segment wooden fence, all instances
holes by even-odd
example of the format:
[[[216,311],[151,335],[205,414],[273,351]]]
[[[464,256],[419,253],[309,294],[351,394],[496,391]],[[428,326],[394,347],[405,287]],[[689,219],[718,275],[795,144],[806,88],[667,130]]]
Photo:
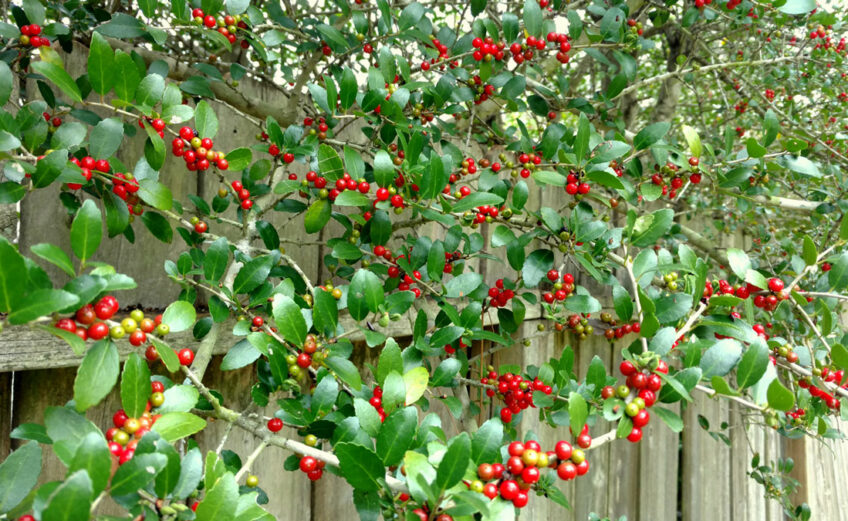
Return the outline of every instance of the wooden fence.
[[[837,442],[828,445],[812,440],[786,440],[760,428],[744,429],[743,412],[733,402],[712,400],[700,393],[694,406],[674,409],[685,419],[685,430],[678,435],[657,420],[647,427],[642,443],[615,442],[589,452],[590,474],[562,487],[573,508],[568,511],[546,499],[533,497],[521,519],[585,520],[591,511],[615,519],[625,515],[629,521],[719,521],[780,520],[783,516],[777,503],[764,500],[763,489],[747,476],[754,451],[766,462],[791,455],[796,464],[792,475],[804,485],[794,500],[809,502],[815,521],[848,521],[848,444]],[[14,326],[0,334],[0,460],[18,445],[8,434],[20,423],[42,421],[45,407],[64,404],[72,398],[75,367],[80,361],[64,343],[45,333]],[[289,455],[279,450],[269,450],[253,469],[270,498],[269,509],[279,520],[356,520],[349,488],[344,481],[329,474],[313,485],[300,472],[285,472],[282,461]],[[138,281],[138,289],[120,293],[121,305],[160,310],[177,296],[179,288],[166,278],[161,261],[173,258],[178,248],[154,240],[136,221],[137,239],[135,246],[120,238],[105,242],[95,260],[109,262]],[[20,226],[8,225],[19,208],[0,206],[1,232],[18,243],[23,253],[38,242],[50,242],[68,248],[68,216],[58,201],[58,186],[32,192],[20,205]],[[581,379],[595,354],[613,371],[620,361],[621,344],[612,345],[599,336],[582,342],[561,334],[535,338],[530,346],[495,353],[492,364],[539,364],[560,353],[567,343],[575,349],[575,363]],[[334,230],[324,230],[317,236],[306,236],[301,225],[291,225],[286,216],[270,217],[285,238],[287,251],[316,281],[329,276],[321,261],[326,251],[319,243],[325,237],[333,237]],[[229,372],[220,371],[220,356],[234,341],[224,334],[216,347],[217,356],[204,379],[210,387],[222,391],[231,407],[246,407],[255,375],[251,367]],[[161,176],[182,202],[190,192],[207,197],[219,189],[216,179],[186,171],[179,159],[169,158]],[[257,127],[224,107],[217,107],[220,123],[216,144],[225,150],[252,144]],[[536,432],[545,446],[552,447],[557,439],[567,438],[566,430],[541,426],[532,414],[525,414],[520,428]],[[116,391],[86,415],[105,430],[111,424],[111,414],[121,406]],[[235,429],[227,438],[226,447],[246,457],[258,441]],[[226,425],[213,424],[196,438],[204,450],[216,449]],[[63,478],[65,469],[55,456],[45,457],[41,481]],[[143,153],[138,138],[122,148],[118,157],[130,168]],[[279,91],[244,80],[240,88],[272,102]],[[500,262],[482,261],[477,269],[492,281],[506,268]],[[708,420],[711,430],[723,432],[732,442],[728,447],[699,426],[699,415]],[[69,70],[81,70],[85,54],[77,53],[65,57]],[[442,416],[448,435],[462,429],[447,412]],[[549,204],[558,196],[537,190],[533,197]],[[363,346],[356,356],[372,361],[378,353]],[[530,319],[521,333],[532,335],[537,324]],[[603,422],[593,428],[593,434],[605,433],[611,427]],[[62,273],[45,265],[53,280],[62,281]],[[37,96],[34,82],[27,86],[28,96]],[[487,410],[480,417],[489,417],[497,411]],[[538,308],[528,314],[539,317]]]

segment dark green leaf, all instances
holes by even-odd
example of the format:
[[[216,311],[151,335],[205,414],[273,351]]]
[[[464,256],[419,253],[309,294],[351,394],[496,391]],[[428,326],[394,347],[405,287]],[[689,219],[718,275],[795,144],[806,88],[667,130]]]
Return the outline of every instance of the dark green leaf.
[[[82,412],[97,404],[108,395],[117,381],[120,370],[118,350],[115,344],[109,340],[102,340],[93,344],[84,357],[77,373],[74,384],[74,399],[77,410]]]

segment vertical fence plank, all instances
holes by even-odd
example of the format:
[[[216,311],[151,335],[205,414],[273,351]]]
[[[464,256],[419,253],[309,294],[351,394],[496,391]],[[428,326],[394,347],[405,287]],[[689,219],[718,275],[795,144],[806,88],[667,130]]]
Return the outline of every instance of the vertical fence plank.
[[[682,513],[682,521],[711,521],[719,519],[731,519],[731,510],[730,477],[727,470],[731,455],[730,450],[725,444],[714,439],[698,425],[697,415],[703,415],[709,422],[711,431],[717,431],[727,418],[720,402],[703,399],[696,404],[689,404],[684,414],[683,448]]]

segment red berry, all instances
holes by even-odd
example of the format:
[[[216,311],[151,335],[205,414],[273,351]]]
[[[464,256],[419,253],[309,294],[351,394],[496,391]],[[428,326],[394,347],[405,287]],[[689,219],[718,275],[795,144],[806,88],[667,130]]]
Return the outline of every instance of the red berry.
[[[279,418],[274,417],[269,420],[267,424],[268,430],[272,432],[278,432],[282,429],[283,425],[283,421]]]
[[[304,456],[299,463],[299,467],[302,472],[307,473],[311,472],[317,469],[318,465],[317,461],[314,457],[308,456]]]
[[[178,353],[178,357],[181,365],[188,366],[193,362],[195,354],[190,348],[182,348]]]

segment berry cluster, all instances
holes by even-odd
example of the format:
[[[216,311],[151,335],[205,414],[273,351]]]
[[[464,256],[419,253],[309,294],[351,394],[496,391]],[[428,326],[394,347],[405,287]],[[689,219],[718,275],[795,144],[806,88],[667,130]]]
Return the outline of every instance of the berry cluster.
[[[20,29],[21,36],[19,37],[19,41],[22,45],[37,48],[43,46],[50,47],[50,41],[46,36],[41,36],[42,30],[41,26],[36,24],[22,25]]]
[[[472,40],[472,47],[475,49],[472,54],[472,58],[477,62],[484,61],[488,62],[495,61],[502,61],[505,56],[504,50],[506,46],[504,42],[495,42],[492,37],[483,38],[477,37]],[[521,51],[521,45],[516,43],[512,47],[517,47],[519,54]]]
[[[80,168],[82,174],[86,181],[90,181],[93,175],[93,171],[97,171],[101,173],[108,173],[111,168],[109,162],[106,160],[94,160],[94,158],[90,156],[84,156],[81,160],[75,157],[71,157],[70,160],[73,164]],[[72,190],[77,190],[81,188],[83,184],[72,183],[68,183],[68,188]]]
[[[556,55],[556,58],[560,63],[565,64],[569,62],[570,58],[568,53],[571,49],[571,44],[568,34],[549,32],[546,38],[548,42],[554,43],[559,45],[559,50]]]
[[[496,308],[506,306],[511,299],[516,295],[513,289],[505,289],[504,279],[496,279],[496,284],[488,290],[488,295],[490,299],[489,306]]]
[[[519,175],[523,178],[529,178],[533,169],[534,171],[536,167],[541,164],[542,158],[534,153],[521,153],[518,157],[518,164],[522,167],[520,171],[514,171],[510,174],[515,178]]]
[[[122,338],[127,333],[122,326],[114,326],[111,331],[108,325],[103,321],[111,319],[119,308],[118,300],[112,296],[104,296],[94,306],[87,304],[77,310],[73,318],[63,318],[56,322],[55,327],[75,334],[84,340],[90,339],[95,340],[100,340],[110,335],[114,338]]]
[[[129,210],[135,215],[142,215],[144,210],[139,197],[137,193],[140,187],[138,182],[130,172],[125,173],[116,173],[112,178],[112,192],[127,203]]]
[[[312,481],[317,481],[322,477],[325,464],[326,463],[311,456],[302,456],[299,462],[299,469]]]
[[[253,206],[253,202],[250,198],[251,194],[249,190],[244,187],[242,181],[236,180],[231,182],[231,186],[233,190],[239,198],[241,208],[246,211],[250,210]]]
[[[386,414],[382,406],[382,401],[383,391],[380,386],[375,386],[372,392],[372,396],[369,400],[369,404],[376,410],[379,416],[381,422],[385,422]]]
[[[840,408],[840,401],[832,394],[826,390],[817,386],[806,380],[803,379],[799,381],[799,386],[808,390],[808,391],[813,398],[821,399],[824,404],[829,408],[834,410]]]
[[[654,405],[662,385],[662,379],[657,373],[668,374],[668,365],[662,360],[657,361],[656,368],[651,371],[644,371],[631,361],[625,360],[620,364],[619,369],[622,375],[626,377],[626,383],[616,388],[609,386],[604,387],[601,394],[604,399],[610,399],[616,397],[626,401],[625,414],[632,420],[633,426],[627,437],[629,441],[636,443],[642,439],[642,429],[650,422],[650,415],[647,409]]]
[[[600,317],[602,322],[606,323],[613,326],[605,330],[604,335],[608,340],[620,339],[624,336],[633,333],[639,334],[641,330],[641,324],[637,321],[616,327],[617,323],[609,313],[601,313]]]
[[[248,27],[241,15],[229,15],[216,17],[210,14],[205,14],[203,10],[199,8],[192,9],[193,22],[198,26],[202,25],[210,29],[215,29],[228,40],[230,44],[235,44],[238,40],[236,35],[237,29],[247,29]],[[241,40],[241,47],[247,49],[249,46],[248,40]]]
[[[333,189],[329,190],[328,197],[330,201],[335,201],[339,194],[347,190],[357,191],[363,194],[369,193],[371,186],[364,178],[354,179],[346,172],[344,172],[343,177],[337,180]]]
[[[179,132],[179,137],[174,138],[172,142],[172,153],[176,156],[183,158],[189,171],[198,171],[202,172],[214,165],[221,170],[227,170],[229,165],[224,153],[219,151],[214,151],[212,148],[214,144],[211,138],[200,138],[198,132],[190,127],[184,125]],[[186,150],[186,146],[191,147]]]
[[[117,459],[119,466],[132,459],[139,441],[152,427],[160,415],[150,413],[151,407],[160,407],[164,402],[164,383],[155,380],[151,385],[151,394],[143,414],[138,418],[130,418],[122,408],[113,415],[113,427],[107,430],[105,435],[110,451]]]
[[[492,397],[497,393],[498,397],[506,404],[500,411],[500,418],[505,423],[511,423],[514,414],[518,414],[529,407],[536,407],[533,403],[533,391],[540,391],[547,395],[551,394],[553,389],[538,378],[531,380],[526,380],[520,375],[513,374],[509,372],[499,376],[491,366],[487,375],[480,380],[482,384],[496,386],[485,389],[487,396]]]
[[[143,129],[145,128],[145,123],[151,126],[158,134],[160,138],[164,138],[164,130],[166,126],[165,121],[160,118],[155,118],[144,116],[138,119],[138,126]]]
[[[562,276],[562,282],[559,281],[560,275],[557,270],[552,269],[548,271],[547,276],[548,280],[552,282],[554,291],[543,294],[543,298],[546,303],[552,304],[556,301],[562,302],[573,293],[575,288],[574,283],[574,276],[570,273],[564,273]]]
[[[643,24],[632,18],[627,20],[627,25],[632,29],[630,30],[639,36],[642,36],[643,32]]]
[[[662,190],[662,195],[667,195],[669,199],[674,199],[677,195],[678,191],[684,186],[685,182],[684,178],[678,174],[679,168],[677,165],[671,162],[667,162],[664,166],[655,165],[656,172],[652,175],[651,180],[653,184],[661,186]],[[689,162],[692,172],[689,177],[689,181],[693,184],[699,184],[702,178],[698,170],[700,160],[696,157],[690,157]],[[665,178],[670,176],[670,180],[667,184]]]
[[[578,448],[574,448],[569,442],[562,440],[556,443],[554,451],[543,451],[538,441],[530,440],[524,443],[516,440],[507,446],[508,458],[506,463],[483,463],[478,466],[477,473],[478,479],[466,484],[472,491],[482,493],[488,498],[493,500],[499,496],[506,501],[511,501],[516,508],[524,508],[530,499],[528,491],[541,479],[541,471],[547,468],[555,468],[559,478],[568,481],[586,474],[590,468],[583,449],[588,449],[593,441],[588,433],[588,427],[585,426],[578,439]]]
[[[575,196],[588,194],[591,188],[588,183],[581,181],[582,172],[571,170],[567,176],[565,188],[565,193]]]
[[[50,113],[44,111],[42,115],[46,121],[51,124],[54,129],[62,125],[63,120],[59,116],[51,117]]]

